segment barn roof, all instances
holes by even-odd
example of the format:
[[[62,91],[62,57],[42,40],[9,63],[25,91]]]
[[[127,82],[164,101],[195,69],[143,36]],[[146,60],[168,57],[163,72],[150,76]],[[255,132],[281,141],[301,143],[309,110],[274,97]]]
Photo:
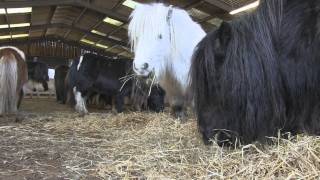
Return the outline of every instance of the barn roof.
[[[2,0],[0,3],[0,45],[12,45],[23,46],[25,51],[30,54],[36,53],[41,51],[42,55],[47,55],[54,52],[59,51],[62,56],[73,58],[83,51],[92,51],[111,56],[133,57],[128,44],[127,30],[128,18],[136,1],[146,3],[156,1],[152,0],[51,0]],[[222,20],[229,20],[233,17],[228,13],[232,10],[254,1],[255,0],[163,0],[164,3],[171,4],[187,10],[192,17],[203,26],[206,32],[218,25]],[[49,47],[60,47],[60,50],[53,50]],[[75,50],[71,52],[64,50],[66,48]],[[46,49],[38,50],[41,46]]]

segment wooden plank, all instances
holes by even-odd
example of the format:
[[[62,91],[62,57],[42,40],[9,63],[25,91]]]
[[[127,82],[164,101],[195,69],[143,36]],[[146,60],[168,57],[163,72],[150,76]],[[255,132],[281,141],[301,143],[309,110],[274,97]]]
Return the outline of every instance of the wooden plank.
[[[226,3],[220,0],[203,0],[211,4],[224,10],[228,12],[232,11],[232,7],[230,6]]]
[[[128,18],[113,11],[109,10],[109,9],[97,6],[87,1],[83,0],[37,0],[34,0],[30,1],[10,1],[0,2],[0,7],[3,8],[9,8],[26,7],[30,7],[49,6],[61,6],[65,5],[76,6],[85,8],[104,14],[107,16],[120,21],[124,22],[128,22]]]
[[[41,44],[41,43],[49,41],[53,41],[61,43],[61,42],[70,46],[73,46],[78,48],[79,49],[84,49],[89,51],[93,51],[99,53],[99,54],[111,57],[117,57],[124,58],[114,53],[108,52],[102,49],[96,48],[92,46],[83,44],[78,44],[80,43],[76,41],[64,40],[63,37],[49,37],[43,38],[45,37],[41,37],[39,38],[21,39],[17,39],[2,41],[0,41],[0,46],[4,46],[8,45],[19,46],[27,44],[28,46],[32,48],[36,48],[35,50],[32,50],[39,52],[36,49],[40,49],[40,47],[35,47],[38,46]],[[60,48],[57,45],[56,49]]]
[[[75,31],[80,32],[85,34],[89,34],[94,37],[114,43],[119,45],[128,47],[128,43],[121,41],[116,40],[105,36],[101,36],[92,32],[81,28],[66,24],[62,23],[55,23],[55,24],[37,25],[33,25],[29,27],[21,27],[11,28],[11,32],[18,31],[24,31],[35,30],[51,28],[59,28],[70,29],[73,31]],[[10,33],[10,29],[2,29],[1,32],[6,33]]]
[[[72,5],[78,2],[76,1],[78,0],[52,0],[48,1],[42,0],[34,0],[30,1],[1,1],[0,3],[0,7],[3,8],[11,8],[28,7],[34,7],[47,6],[51,6],[68,5]]]

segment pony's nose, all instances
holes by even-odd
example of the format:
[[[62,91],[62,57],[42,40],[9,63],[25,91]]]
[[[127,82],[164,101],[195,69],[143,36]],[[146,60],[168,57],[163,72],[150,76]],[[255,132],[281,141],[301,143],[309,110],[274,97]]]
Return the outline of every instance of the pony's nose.
[[[148,63],[144,63],[142,66],[142,69],[146,70],[147,68],[148,70],[149,64]]]

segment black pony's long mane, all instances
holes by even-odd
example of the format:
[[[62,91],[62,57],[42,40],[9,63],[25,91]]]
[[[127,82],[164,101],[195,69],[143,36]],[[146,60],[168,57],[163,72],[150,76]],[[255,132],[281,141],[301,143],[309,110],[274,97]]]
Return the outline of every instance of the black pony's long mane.
[[[262,0],[258,9],[254,12],[227,23],[223,23],[220,28],[208,34],[200,43],[195,51],[190,72],[190,85],[193,92],[196,111],[200,130],[203,134],[205,141],[213,137],[215,129],[226,129],[242,139],[246,143],[268,136],[275,135],[279,129],[291,132],[297,132],[306,130],[310,133],[320,133],[320,122],[316,117],[320,112],[320,52],[320,16],[319,12],[320,4],[318,0]],[[228,139],[233,136],[227,135]]]

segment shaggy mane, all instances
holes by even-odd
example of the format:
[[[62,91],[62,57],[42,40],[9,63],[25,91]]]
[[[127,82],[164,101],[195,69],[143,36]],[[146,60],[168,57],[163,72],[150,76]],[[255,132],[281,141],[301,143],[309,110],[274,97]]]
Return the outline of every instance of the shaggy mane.
[[[315,0],[304,1],[300,0],[262,0],[258,9],[254,12],[227,23],[223,23],[221,27],[207,35],[199,45],[193,59],[191,71],[191,86],[194,96],[199,127],[204,136],[204,140],[207,141],[215,136],[222,145],[225,140],[235,142],[238,137],[246,144],[256,140],[260,140],[268,136],[275,136],[278,130],[294,134],[305,131],[312,134],[320,134],[320,121],[316,118],[320,113],[320,55],[319,51],[320,43],[320,16],[319,12],[320,2]],[[222,134],[221,130],[228,130]]]

